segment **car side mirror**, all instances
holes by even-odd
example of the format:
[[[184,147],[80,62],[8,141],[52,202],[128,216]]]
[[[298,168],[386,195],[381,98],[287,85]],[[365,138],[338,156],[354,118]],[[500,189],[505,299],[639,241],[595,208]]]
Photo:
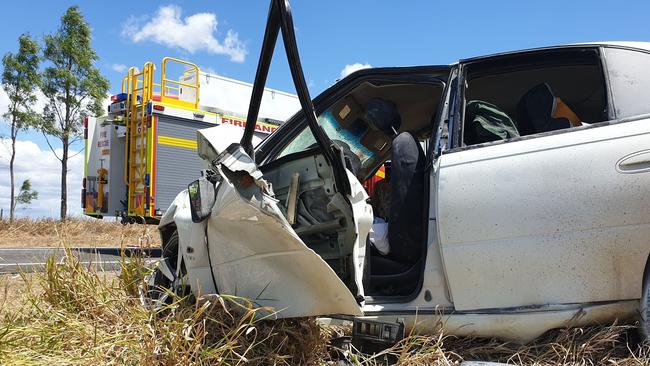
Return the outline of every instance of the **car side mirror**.
[[[195,223],[199,223],[209,217],[216,198],[216,192],[214,184],[204,177],[201,178],[193,182],[188,185],[188,190],[192,220]]]

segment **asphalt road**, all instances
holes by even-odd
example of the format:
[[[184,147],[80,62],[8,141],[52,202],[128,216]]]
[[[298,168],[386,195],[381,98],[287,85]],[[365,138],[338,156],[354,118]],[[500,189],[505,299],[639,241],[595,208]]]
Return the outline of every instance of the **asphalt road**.
[[[0,249],[0,273],[36,272],[43,269],[48,258],[53,257],[56,261],[60,261],[65,255],[64,250],[59,248],[13,248],[9,249]],[[119,268],[121,257],[120,248],[75,248],[71,251],[80,259],[83,264],[96,266],[105,270],[114,270]],[[159,258],[161,254],[160,249],[144,249],[129,248],[125,249],[125,256],[141,255],[149,261]]]

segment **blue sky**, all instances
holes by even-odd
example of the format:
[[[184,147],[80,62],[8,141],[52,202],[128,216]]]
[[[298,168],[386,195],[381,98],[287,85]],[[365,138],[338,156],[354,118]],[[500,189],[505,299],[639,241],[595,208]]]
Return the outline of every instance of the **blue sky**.
[[[650,2],[646,1],[479,1],[450,2],[430,1],[401,1],[339,0],[321,1],[293,0],[292,5],[303,66],[313,97],[332,84],[341,74],[346,65],[365,64],[376,66],[447,64],[462,58],[510,50],[566,43],[603,40],[650,40],[650,28],[647,24]],[[93,30],[93,44],[100,58],[97,66],[110,81],[112,91],[118,90],[126,66],[140,66],[148,60],[158,63],[163,56],[171,56],[186,59],[221,75],[250,82],[254,78],[268,7],[268,1],[201,1],[139,2],[114,0],[110,2],[90,1],[4,1],[0,40],[0,53],[15,51],[19,34],[27,32],[39,39],[56,30],[61,16],[70,5],[78,5]],[[266,85],[293,93],[293,87],[284,54],[276,54]],[[24,133],[20,139],[31,140],[38,149],[48,149],[38,133]],[[33,215],[48,215],[41,208],[26,212]],[[5,176],[6,164],[0,161],[0,176]],[[7,135],[7,127],[4,123],[0,125],[0,135]],[[2,187],[5,179],[0,177],[0,195],[6,196]],[[69,191],[77,207],[77,192]],[[0,197],[0,207],[5,205]],[[55,167],[49,167],[55,175]]]

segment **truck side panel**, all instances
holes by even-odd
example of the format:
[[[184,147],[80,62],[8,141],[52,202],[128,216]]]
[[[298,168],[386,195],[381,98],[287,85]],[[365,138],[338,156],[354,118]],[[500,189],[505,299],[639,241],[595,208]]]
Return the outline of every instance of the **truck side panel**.
[[[202,163],[196,152],[196,129],[211,127],[215,124],[198,121],[192,121],[159,114],[156,118],[156,138],[155,161],[155,192],[153,192],[155,210],[163,212],[169,207],[178,193],[187,188],[188,184],[198,176],[202,167]]]
[[[126,187],[124,181],[124,157],[125,147],[124,128],[116,126],[107,121],[105,117],[89,120],[86,153],[85,176],[86,182],[84,214],[95,216],[114,216],[116,212],[125,210],[121,201],[126,200]]]

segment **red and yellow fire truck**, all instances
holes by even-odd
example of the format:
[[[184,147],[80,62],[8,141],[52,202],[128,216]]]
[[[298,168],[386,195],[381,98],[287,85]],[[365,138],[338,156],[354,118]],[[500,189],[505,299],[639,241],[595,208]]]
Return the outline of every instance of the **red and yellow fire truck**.
[[[98,218],[109,216],[121,217],[126,222],[156,222],[179,192],[187,186],[189,176],[201,170],[201,161],[196,154],[196,130],[225,123],[241,127],[243,133],[246,114],[252,90],[252,84],[201,71],[196,64],[166,56],[160,64],[160,73],[156,76],[156,66],[151,62],[145,63],[142,69],[131,67],[122,82],[121,92],[112,96],[107,115],[99,118],[84,119],[85,159],[81,202],[84,214]],[[300,108],[296,95],[265,88],[259,119],[256,128],[256,138],[258,143]]]

